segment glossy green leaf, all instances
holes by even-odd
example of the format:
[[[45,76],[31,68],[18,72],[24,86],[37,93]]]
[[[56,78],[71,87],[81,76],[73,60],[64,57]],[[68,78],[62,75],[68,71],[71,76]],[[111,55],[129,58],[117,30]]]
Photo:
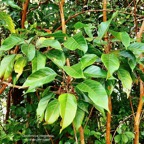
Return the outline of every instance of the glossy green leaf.
[[[94,54],[85,54],[80,60],[82,70],[83,69],[90,65],[94,63],[98,57]]]
[[[35,54],[35,46],[32,44],[25,44],[21,46],[21,49],[22,53],[26,55],[28,59],[28,61],[30,61],[34,58]]]
[[[124,134],[122,134],[122,141],[125,143],[129,142],[128,141],[128,137]]]
[[[53,93],[49,92],[49,94],[48,92],[46,96],[45,96],[39,101],[38,106],[36,111],[37,115],[37,119],[40,121],[42,121],[44,117],[44,113],[48,104],[48,103],[50,100],[54,95]]]
[[[124,69],[120,68],[118,71],[118,77],[121,81],[123,86],[123,91],[127,93],[127,96],[128,98],[131,90],[132,84],[132,79],[128,71]]]
[[[128,48],[128,50],[132,51],[136,57],[139,57],[141,53],[144,53],[144,43],[137,42],[130,44],[130,46]]]
[[[125,135],[130,139],[134,139],[134,137],[135,137],[133,132],[131,132],[127,131],[126,133],[125,131]]]
[[[64,66],[63,69],[68,75],[74,78],[85,78],[83,74],[82,68],[81,67],[81,63],[78,63],[72,66]]]
[[[48,104],[48,105],[46,109],[45,116],[45,120],[47,124],[51,124],[55,122],[58,118],[60,114],[60,105],[58,100],[56,99],[54,100],[49,103]]]
[[[107,72],[100,68],[100,67],[92,65],[92,66],[89,67],[84,70],[84,75],[87,77],[102,78],[106,78],[107,76]]]
[[[11,74],[13,70],[14,61],[15,59],[15,55],[8,55],[6,56],[2,59],[2,60],[0,64],[0,78],[2,78],[3,77],[5,81],[8,77],[9,79],[9,77]]]
[[[121,135],[116,135],[114,138],[115,143],[119,143],[121,140]]]
[[[120,55],[128,59],[128,63],[130,67],[132,70],[133,72],[133,70],[136,66],[136,58],[132,52],[130,51],[123,51],[119,53],[121,54]]]
[[[6,28],[10,30],[9,31],[12,33],[15,33],[15,26],[13,21],[11,17],[9,16],[11,15],[6,14],[6,13],[1,11],[0,14],[0,21],[2,21],[2,25]]]
[[[20,9],[18,10],[22,9],[17,5],[16,4],[13,0],[6,0],[6,2],[5,0],[6,4],[13,8]]]
[[[60,115],[62,119],[61,123],[61,127],[62,127],[60,131],[60,132],[72,123],[76,115],[77,107],[77,102],[76,98],[73,94],[67,93],[63,93],[65,94],[61,94],[58,99],[60,103]]]
[[[82,124],[85,114],[85,112],[79,108],[78,107],[76,114],[76,115],[74,119],[73,123],[77,131],[79,129]]]
[[[130,45],[130,38],[127,32],[117,32],[110,30],[112,31],[110,31],[112,35],[116,38],[121,41],[126,48]]]
[[[87,27],[84,27],[84,29],[87,35],[91,38],[93,38],[93,30],[94,26],[93,28],[92,24],[87,24]]]
[[[107,78],[110,78],[117,69],[118,71],[118,69],[120,65],[120,64],[119,60],[115,54],[111,53],[109,54],[102,54],[101,59],[108,71],[107,76]]]
[[[11,49],[15,46],[20,44],[24,42],[24,40],[23,39],[13,35],[10,35],[9,37],[4,40],[1,47],[0,46],[0,50],[6,51]]]
[[[48,39],[47,37],[47,39],[43,37],[42,37],[38,39],[36,43],[36,47],[38,48],[42,48],[50,46],[51,47],[57,49],[62,50],[61,45],[59,42],[59,41],[51,39]]]
[[[23,85],[24,86],[29,86],[29,88],[28,92],[32,91],[30,90],[35,91],[34,89],[38,87],[43,85],[44,84],[48,83],[54,80],[57,74],[50,68],[46,67],[44,68],[42,68],[38,70],[33,73],[28,77]]]
[[[117,16],[118,12],[114,12],[116,13],[113,13],[112,18],[105,22],[100,23],[100,25],[98,27],[98,39],[102,39],[105,34],[108,30],[111,22],[113,18],[115,18]]]
[[[65,65],[65,60],[66,62],[65,57],[65,56],[63,52],[59,50],[53,49],[51,51],[50,49],[46,55],[50,60],[51,58],[51,61],[61,68],[62,67]]]
[[[81,22],[78,22],[74,24],[75,29],[80,29],[81,28],[88,27],[87,24],[85,24]]]
[[[38,70],[45,67],[46,61],[46,56],[40,52],[38,51],[36,51],[36,54],[33,60],[32,61],[32,73],[33,73]]]
[[[89,97],[92,101],[94,104],[107,110],[108,110],[108,99],[106,91],[102,85],[100,85],[102,84],[98,82],[93,80],[85,80],[84,82],[80,83],[76,86],[80,91],[87,92]]]
[[[26,66],[27,62],[27,58],[23,57],[19,57],[16,61],[14,65],[14,70],[17,74],[18,72],[17,78],[19,78],[19,77],[22,73],[23,72],[23,68]]]
[[[78,103],[78,107],[82,110],[87,113],[89,113],[88,110],[89,103],[88,105],[88,103],[81,100],[79,100]]]
[[[87,42],[86,41],[81,32],[77,33],[79,34],[74,35],[74,36],[69,38],[64,42],[64,46],[68,49],[73,50],[79,49],[85,53],[87,52],[88,48]]]

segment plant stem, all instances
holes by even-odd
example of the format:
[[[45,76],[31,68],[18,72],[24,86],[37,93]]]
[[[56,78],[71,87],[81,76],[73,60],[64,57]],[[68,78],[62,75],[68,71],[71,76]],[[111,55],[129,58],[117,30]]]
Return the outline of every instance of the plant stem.
[[[80,135],[80,140],[81,144],[85,144],[84,137],[84,131],[82,125],[79,129]]]
[[[30,0],[26,0],[24,4],[23,5],[22,15],[21,24],[21,28],[24,28],[24,25],[26,18],[28,5]]]
[[[144,91],[144,84],[142,80],[140,78],[140,94],[139,103],[137,109],[137,110],[135,118],[134,127],[134,131],[135,135],[134,144],[138,144],[139,142],[139,129],[140,121],[140,117],[142,110],[143,105]],[[141,42],[141,37],[144,30],[144,20],[142,24],[142,25],[138,34],[137,35],[137,42]],[[139,67],[144,73],[144,69],[142,65],[139,65]],[[144,55],[139,56],[141,57]]]

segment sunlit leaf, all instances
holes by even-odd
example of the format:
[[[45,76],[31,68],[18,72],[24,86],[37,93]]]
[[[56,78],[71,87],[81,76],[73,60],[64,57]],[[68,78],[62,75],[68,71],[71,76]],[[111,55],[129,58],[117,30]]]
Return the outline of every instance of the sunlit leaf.
[[[111,53],[109,54],[102,54],[101,59],[108,71],[107,76],[107,78],[110,78],[117,69],[118,71],[118,69],[120,65],[120,64],[119,60],[115,54]]]
[[[62,67],[65,65],[65,56],[63,52],[59,50],[53,49],[51,50],[49,50],[46,55],[50,60],[51,58],[51,61],[55,63],[57,66]]]
[[[36,54],[33,60],[32,61],[32,72],[34,72],[40,69],[45,67],[46,61],[46,56],[40,52],[38,51],[36,51]]]
[[[100,67],[92,65],[92,66],[89,67],[84,70],[84,75],[87,77],[102,78],[106,78],[107,76],[107,72],[100,68]]]
[[[82,68],[81,67],[81,63],[78,63],[72,66],[64,66],[63,69],[68,75],[74,78],[85,78],[83,74]]]
[[[68,49],[73,50],[79,49],[85,53],[86,53],[86,52],[88,49],[87,43],[81,32],[77,33],[79,34],[74,35],[74,36],[69,38],[64,42],[64,46]]]
[[[57,74],[50,68],[46,67],[44,68],[42,68],[38,70],[33,73],[28,77],[23,85],[24,86],[28,86],[29,88],[28,92],[32,91],[30,90],[35,91],[34,89],[38,87],[43,85],[44,84],[48,83],[54,80]]]
[[[77,102],[76,98],[73,94],[67,93],[63,93],[65,94],[61,94],[58,99],[60,104],[60,115],[62,119],[61,123],[61,127],[62,127],[60,131],[60,132],[72,123],[75,117],[77,109]]]
[[[108,110],[108,97],[106,91],[102,85],[98,82],[93,80],[86,80],[83,82],[79,83],[76,87],[80,90],[84,92],[87,92],[89,97],[92,101],[94,104],[107,110]]]
[[[45,120],[47,124],[51,124],[55,122],[58,118],[60,114],[60,105],[58,100],[56,99],[54,100],[49,103],[48,103],[45,114]]]
[[[26,55],[28,59],[28,61],[30,61],[34,58],[35,54],[35,46],[32,44],[25,44],[21,46],[21,49],[22,53]]]
[[[6,81],[7,77],[8,79],[11,74],[13,70],[14,61],[15,59],[15,55],[9,55],[5,56],[2,60],[0,64],[0,78],[4,77],[4,81],[5,79]]]
[[[48,104],[48,103],[50,100],[54,95],[53,93],[49,92],[47,92],[47,95],[46,95],[39,101],[38,106],[36,111],[37,115],[37,119],[40,121],[42,121],[44,117],[44,113]]]
[[[0,46],[0,50],[2,50],[6,51],[11,49],[15,46],[20,44],[24,42],[25,41],[21,38],[13,35],[10,35],[9,37],[4,40],[1,47]]]
[[[79,108],[78,107],[76,114],[76,115],[74,119],[73,123],[77,131],[79,129],[82,124],[85,114],[85,112]]]
[[[11,33],[15,33],[15,26],[13,21],[11,17],[9,16],[11,15],[9,15],[4,12],[0,12],[0,21],[2,21],[2,25],[6,28],[9,29]]]
[[[128,98],[131,91],[132,83],[132,79],[128,71],[124,69],[120,68],[118,71],[118,77],[121,81],[123,86],[123,91],[127,93],[127,96]]]

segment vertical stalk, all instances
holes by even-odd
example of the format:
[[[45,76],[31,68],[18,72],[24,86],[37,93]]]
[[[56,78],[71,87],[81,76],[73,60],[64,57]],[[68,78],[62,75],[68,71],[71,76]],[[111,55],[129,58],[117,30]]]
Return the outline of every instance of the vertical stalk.
[[[142,110],[143,105],[144,91],[144,84],[142,80],[140,78],[140,94],[139,103],[137,109],[137,110],[135,118],[134,127],[134,131],[135,135],[134,144],[138,144],[139,142],[139,129],[140,121],[140,117]],[[138,34],[137,35],[137,42],[141,42],[141,37],[144,30],[144,20],[142,24],[142,25]],[[142,65],[139,65],[139,67],[144,73],[144,69]],[[139,56],[141,57],[144,55]]]
[[[111,117],[112,107],[111,96],[108,97],[108,102],[109,112],[107,112],[107,116],[106,129],[106,144],[111,144],[110,134],[112,133],[110,133],[111,129]],[[103,0],[103,22],[107,21],[107,10],[106,12],[107,6],[107,0]],[[109,53],[110,51],[110,47],[108,39],[108,33],[106,33],[104,37],[104,41],[108,42],[107,43],[105,46],[105,53]]]
[[[27,11],[27,10],[29,3],[30,0],[26,0],[24,4],[23,5],[22,15],[21,24],[21,28],[24,28],[24,24],[26,19]]]
[[[80,140],[81,144],[85,144],[84,137],[84,131],[82,125],[79,129],[80,135]]]

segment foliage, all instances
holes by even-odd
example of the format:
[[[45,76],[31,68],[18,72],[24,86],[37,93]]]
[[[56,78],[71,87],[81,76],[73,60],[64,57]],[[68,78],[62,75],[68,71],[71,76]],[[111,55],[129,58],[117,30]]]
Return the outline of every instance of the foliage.
[[[143,58],[138,57],[144,52],[144,37],[142,37],[142,42],[136,42],[135,33],[130,31],[133,27],[133,16],[129,11],[132,7],[129,1],[113,1],[108,3],[108,8],[118,10],[112,14],[113,10],[108,13],[108,20],[102,23],[101,15],[102,3],[97,1],[90,1],[85,4],[81,1],[67,1],[64,6],[64,12],[67,28],[67,32],[65,35],[60,29],[61,24],[58,5],[59,1],[52,1],[30,2],[27,13],[27,21],[25,21],[25,29],[21,28],[19,15],[23,1],[13,0],[8,1],[4,0],[0,2],[5,6],[6,12],[0,12],[0,18],[1,34],[4,33],[6,34],[1,36],[0,57],[0,74],[1,82],[9,86],[9,92],[6,90],[4,94],[0,96],[0,98],[4,100],[11,96],[11,104],[4,106],[10,110],[8,119],[3,123],[1,118],[0,131],[1,136],[0,143],[13,143],[19,141],[23,143],[30,143],[30,139],[38,140],[35,135],[48,135],[45,140],[60,144],[67,143],[76,143],[76,137],[80,142],[80,136],[78,132],[81,126],[84,128],[85,142],[88,143],[104,144],[106,130],[105,126],[106,122],[105,112],[109,112],[108,103],[108,98],[111,94],[113,104],[112,119],[112,133],[111,138],[115,143],[128,144],[134,139],[133,128],[134,118],[133,120],[129,99],[132,100],[134,112],[137,108],[139,91],[139,86],[138,81],[139,77],[144,77],[138,65],[143,62]],[[105,53],[104,47],[108,44],[104,39],[104,35],[109,32],[109,39],[111,46],[111,52]],[[140,129],[140,141],[143,142],[144,124],[142,123]],[[138,10],[139,18],[143,14],[142,10]],[[71,17],[79,12],[84,12],[73,17]],[[43,138],[39,141],[46,143]],[[89,9],[86,12],[84,5]],[[140,7],[141,3],[140,1],[137,6]],[[137,27],[141,24],[138,22]],[[141,120],[144,118],[142,114]],[[13,80],[9,81],[10,77]]]

